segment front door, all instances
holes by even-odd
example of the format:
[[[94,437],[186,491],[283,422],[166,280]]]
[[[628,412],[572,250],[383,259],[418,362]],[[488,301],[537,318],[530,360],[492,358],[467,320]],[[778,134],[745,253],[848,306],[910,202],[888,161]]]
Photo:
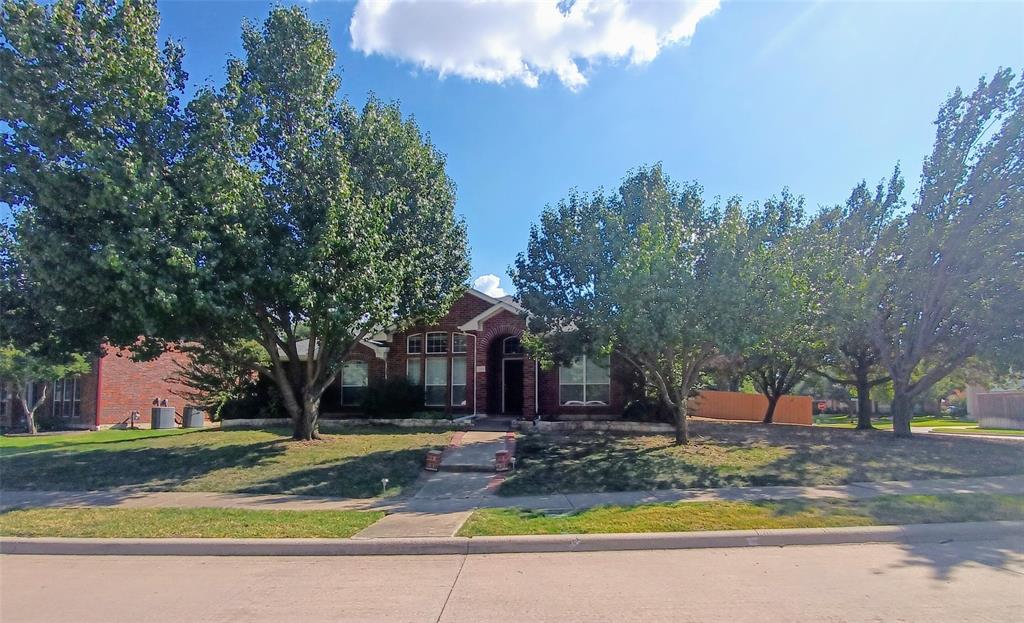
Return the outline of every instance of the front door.
[[[502,390],[502,414],[522,415],[523,407],[523,359],[504,359],[503,363]]]

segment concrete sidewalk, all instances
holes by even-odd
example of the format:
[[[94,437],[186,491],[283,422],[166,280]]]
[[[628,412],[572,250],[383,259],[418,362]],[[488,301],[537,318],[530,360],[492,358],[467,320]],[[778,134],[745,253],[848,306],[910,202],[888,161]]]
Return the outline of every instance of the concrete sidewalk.
[[[199,492],[151,492],[129,491],[65,492],[55,491],[0,491],[0,509],[5,510],[17,507],[64,507],[189,508],[206,507],[266,510],[382,510],[390,512],[454,513],[479,508],[511,507],[541,510],[574,510],[602,505],[628,505],[644,503],[707,501],[724,500],[747,501],[795,498],[830,498],[863,499],[887,495],[979,493],[1024,494],[1024,475],[959,478],[911,481],[865,482],[839,486],[815,487],[782,486],[649,490],[641,491],[513,496],[497,496],[490,491],[491,487],[469,487],[461,496],[448,493],[443,497],[406,496],[380,499],[361,499],[282,495],[263,495]]]
[[[846,527],[675,532],[537,535],[476,537],[309,539],[153,538],[48,538],[0,537],[0,554],[12,555],[212,556],[347,556],[538,553],[769,547],[874,543],[927,543],[1013,539],[1018,543],[1024,534],[1024,522],[1020,521],[976,522]]]

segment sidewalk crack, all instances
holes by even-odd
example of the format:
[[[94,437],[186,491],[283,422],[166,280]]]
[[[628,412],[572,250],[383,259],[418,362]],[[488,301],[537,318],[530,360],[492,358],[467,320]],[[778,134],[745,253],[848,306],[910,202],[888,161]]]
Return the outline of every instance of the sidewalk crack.
[[[460,566],[443,604],[438,616],[435,620],[435,623],[440,623],[448,604],[452,594],[460,578],[468,556],[468,554],[463,554]]]

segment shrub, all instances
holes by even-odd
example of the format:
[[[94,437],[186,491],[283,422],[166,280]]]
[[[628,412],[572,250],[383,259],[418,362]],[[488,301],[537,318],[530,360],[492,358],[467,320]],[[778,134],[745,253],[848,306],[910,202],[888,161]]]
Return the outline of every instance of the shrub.
[[[623,412],[623,419],[628,421],[649,422],[660,422],[673,423],[673,416],[671,411],[662,401],[649,397],[631,400],[626,406]]]
[[[363,411],[367,417],[419,417],[418,413],[424,410],[424,394],[421,386],[410,383],[404,378],[396,378],[377,382],[368,386],[363,403]]]
[[[215,409],[210,411],[211,419],[215,420],[232,419],[247,419],[254,418],[258,419],[287,417],[280,403],[279,395],[275,386],[266,382],[258,382],[250,387],[242,396],[226,400]]]

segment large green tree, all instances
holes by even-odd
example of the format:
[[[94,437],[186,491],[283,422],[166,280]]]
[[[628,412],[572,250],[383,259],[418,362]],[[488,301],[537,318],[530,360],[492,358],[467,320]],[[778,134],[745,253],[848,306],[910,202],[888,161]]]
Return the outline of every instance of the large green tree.
[[[687,401],[700,373],[717,354],[739,352],[756,336],[748,321],[755,308],[750,297],[756,286],[747,222],[737,201],[730,201],[724,210],[704,202],[699,185],[678,186],[665,176],[660,165],[631,172],[614,194],[597,193],[587,196],[576,193],[542,213],[540,224],[532,228],[527,250],[518,256],[511,275],[523,303],[530,311],[528,344],[543,357],[563,362],[583,353],[609,348],[635,366],[674,414],[677,443],[687,443]]]
[[[937,132],[933,150],[924,163],[920,185],[910,212],[887,229],[885,239],[875,252],[878,269],[872,277],[871,292],[877,312],[872,317],[870,336],[893,383],[893,421],[895,434],[909,437],[912,402],[971,357],[1008,364],[1024,365],[1024,220],[1024,88],[1008,68],[979,83],[970,95],[957,89],[942,106],[936,121]]]
[[[276,385],[299,439],[316,438],[321,397],[359,341],[388,326],[439,316],[451,304],[468,276],[464,225],[454,214],[455,188],[445,171],[444,158],[397,107],[372,99],[358,112],[340,100],[334,55],[325,27],[311,23],[301,8],[274,8],[264,23],[243,26],[244,57],[230,60],[223,88],[203,88],[182,112],[177,102],[183,82],[178,47],[157,45],[158,16],[152,2],[60,2],[46,9],[23,0],[16,18],[1,23],[5,38],[17,42],[5,56],[11,78],[28,93],[4,101],[3,119],[14,128],[4,152],[12,174],[19,235],[45,298],[64,302],[48,312],[83,335],[148,352],[148,344],[190,340],[215,351],[220,345],[256,341],[264,352],[250,363],[255,371]],[[49,90],[85,93],[88,101],[50,108]],[[63,151],[58,134],[86,133]],[[54,178],[34,174],[36,166],[52,166],[61,174]],[[66,59],[66,48],[87,47]],[[35,39],[40,28],[50,36]]]
[[[396,108],[371,98],[360,112],[339,103],[335,59],[325,27],[311,23],[299,8],[275,9],[261,27],[246,23],[243,32],[245,58],[229,62],[227,83],[221,91],[204,90],[189,107],[188,137],[180,170],[187,186],[195,189],[189,213],[195,218],[192,252],[196,293],[190,304],[206,327],[197,337],[201,340],[251,338],[263,344],[270,364],[255,368],[277,385],[284,406],[296,423],[295,436],[304,440],[315,436],[321,395],[339,374],[342,363],[360,341],[393,324],[436,317],[450,306],[468,277],[464,224],[454,215],[455,192],[442,156]]]
[[[85,353],[76,352],[62,339],[59,331],[43,317],[35,312],[32,302],[36,294],[36,289],[26,273],[18,256],[12,231],[0,223],[0,383],[5,386],[26,417],[26,429],[32,435],[38,430],[37,411],[46,401],[49,382],[87,373],[90,368]],[[40,390],[32,396],[25,390],[35,384]]]
[[[159,305],[167,315],[176,308],[176,251],[170,226],[178,205],[168,181],[180,149],[182,129],[178,102],[186,77],[181,68],[182,50],[174,42],[161,46],[157,37],[159,21],[154,2],[143,0],[60,0],[46,6],[30,0],[4,0],[0,17],[0,121],[6,127],[0,147],[0,200],[11,205],[16,215],[19,247],[42,301],[38,312],[59,317],[62,338],[92,350],[104,336],[117,343],[133,344],[139,335],[155,333],[156,325],[148,319],[148,309]]]
[[[748,211],[748,230],[752,245],[757,249],[758,273],[761,285],[758,292],[753,292],[759,304],[756,312],[749,320],[758,337],[742,355],[746,369],[755,389],[766,397],[767,405],[762,422],[772,424],[779,399],[793,390],[815,366],[821,355],[821,341],[818,320],[818,298],[807,276],[806,266],[809,253],[806,232],[803,228],[804,216],[803,199],[784,189],[780,195],[750,207]]]
[[[824,344],[823,357],[815,372],[833,382],[855,389],[857,398],[858,429],[871,429],[871,389],[890,380],[881,362],[880,354],[872,339],[871,326],[877,307],[870,291],[871,280],[878,269],[878,246],[897,212],[902,209],[904,182],[898,165],[888,180],[879,183],[873,191],[863,181],[854,188],[845,204],[822,212],[808,226],[806,272],[818,297],[821,309],[820,329]]]

